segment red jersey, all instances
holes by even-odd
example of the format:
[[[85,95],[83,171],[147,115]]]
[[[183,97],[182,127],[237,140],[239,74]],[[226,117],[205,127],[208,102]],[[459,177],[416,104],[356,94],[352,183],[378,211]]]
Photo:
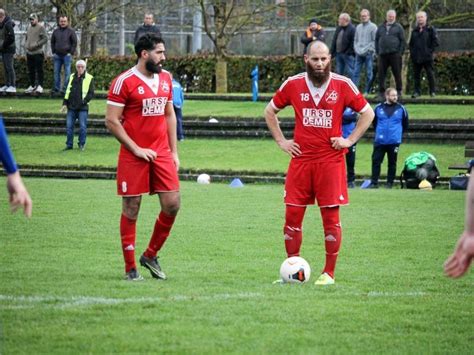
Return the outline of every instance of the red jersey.
[[[134,67],[121,74],[113,80],[107,98],[107,104],[124,107],[123,114],[122,123],[125,130],[130,137],[139,147],[144,148],[153,149],[160,155],[169,154],[170,150],[168,138],[167,123],[165,115],[165,107],[168,102],[172,102],[172,81],[170,73],[164,70],[158,74],[154,74],[154,78],[148,78],[139,72],[137,68]],[[133,155],[122,145],[120,154],[129,155]]]
[[[342,118],[345,108],[349,107],[358,113],[363,112],[370,106],[352,81],[346,77],[330,72],[330,79],[320,88],[316,88],[309,79],[306,73],[301,73],[287,79],[278,90],[271,101],[272,106],[277,110],[281,110],[289,105],[294,106],[295,118],[294,141],[299,144],[302,154],[294,158],[302,162],[308,161],[337,160],[342,158],[346,150],[337,150],[331,147],[330,137],[342,137]]]

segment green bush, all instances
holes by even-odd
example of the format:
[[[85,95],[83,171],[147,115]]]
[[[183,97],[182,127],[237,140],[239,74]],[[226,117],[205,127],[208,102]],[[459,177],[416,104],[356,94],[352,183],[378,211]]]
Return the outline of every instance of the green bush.
[[[304,70],[302,56],[269,56],[265,57],[247,56],[233,56],[228,59],[228,86],[229,92],[251,92],[251,87],[250,71],[258,63],[260,76],[259,85],[260,92],[274,92],[286,78]],[[470,95],[474,93],[474,52],[465,52],[463,53],[437,53],[435,61],[436,77],[438,93],[443,94]],[[186,88],[188,92],[210,93],[215,91],[215,79],[214,70],[216,59],[213,55],[188,55],[190,56],[174,57],[168,58],[165,66]],[[112,79],[135,64],[135,58],[128,56],[95,56],[88,59],[88,71],[95,76],[97,89],[107,90]],[[16,57],[15,64],[18,88],[25,88],[29,86],[27,70],[25,57]],[[45,88],[51,88],[53,84],[52,58],[47,58],[45,64]],[[409,71],[408,92],[412,90],[413,81],[412,74],[412,67],[410,62]],[[428,92],[426,79],[421,81],[423,91]],[[0,71],[0,82],[3,82],[3,71]]]

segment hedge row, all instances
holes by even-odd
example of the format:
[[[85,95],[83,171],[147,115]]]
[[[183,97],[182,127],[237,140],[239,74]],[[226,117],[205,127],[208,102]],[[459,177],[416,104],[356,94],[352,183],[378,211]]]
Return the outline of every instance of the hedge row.
[[[259,64],[259,88],[261,92],[274,92],[286,78],[304,70],[303,59],[299,56],[272,56],[266,57],[244,56],[229,57],[228,64],[228,92],[250,92],[251,85],[250,72],[255,65]],[[438,93],[443,94],[469,95],[474,94],[474,51],[456,54],[448,53],[437,53],[435,63]],[[215,57],[208,55],[196,55],[168,58],[165,67],[177,77],[189,92],[209,93],[214,92],[215,86],[214,68],[216,61]],[[135,57],[115,57],[98,56],[88,58],[88,71],[95,76],[97,89],[107,89],[112,78],[135,64]],[[18,88],[25,88],[29,86],[25,57],[17,57],[15,63]],[[51,88],[53,84],[52,59],[47,57],[45,67],[45,88]],[[408,92],[412,91],[412,68],[410,64],[409,69],[409,81]],[[422,83],[424,92],[428,92],[426,78]],[[3,70],[0,74],[0,83],[3,83]]]

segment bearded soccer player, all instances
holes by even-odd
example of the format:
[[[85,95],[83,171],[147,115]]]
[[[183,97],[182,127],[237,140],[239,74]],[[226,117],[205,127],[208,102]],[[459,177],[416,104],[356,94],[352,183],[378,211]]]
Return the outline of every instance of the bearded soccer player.
[[[290,77],[282,84],[265,110],[264,115],[271,134],[280,148],[291,156],[285,184],[284,202],[286,206],[284,231],[285,246],[288,257],[299,256],[302,242],[302,227],[306,206],[317,203],[320,208],[325,238],[326,260],[322,273],[316,281],[315,285],[330,285],[335,283],[335,268],[342,237],[342,233],[339,212],[339,206],[348,204],[348,199],[344,155],[349,147],[356,143],[370,125],[374,117],[373,110],[350,79],[331,72],[331,57],[327,45],[320,41],[315,41],[310,44],[304,57],[306,72]],[[293,139],[287,139],[280,129],[277,113],[288,105],[293,106],[295,114],[295,126]],[[346,138],[342,138],[342,117],[346,106],[361,114],[354,131]]]
[[[157,255],[169,235],[180,206],[179,182],[178,177],[179,161],[177,149],[176,122],[172,99],[172,81],[170,73],[161,68],[165,58],[165,44],[161,38],[153,34],[148,34],[141,37],[135,45],[135,52],[139,58],[137,64],[114,79],[109,90],[107,102],[106,126],[121,144],[117,169],[117,193],[122,196],[122,213],[120,221],[120,233],[125,266],[125,279],[132,281],[144,280],[136,269],[135,256],[136,224],[141,202],[141,194],[158,194],[161,207],[148,247],[140,258],[140,264],[149,270],[153,278],[167,279],[158,262]]]

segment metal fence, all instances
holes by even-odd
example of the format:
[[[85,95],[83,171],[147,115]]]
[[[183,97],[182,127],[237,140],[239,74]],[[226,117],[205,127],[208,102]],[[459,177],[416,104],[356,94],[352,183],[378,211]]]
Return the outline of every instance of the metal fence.
[[[301,54],[303,47],[300,41],[300,36],[304,33],[304,29],[280,31],[273,30],[252,34],[241,34],[234,37],[229,46],[230,53],[241,55],[255,55],[259,56],[276,55]],[[474,29],[438,29],[440,44],[438,51],[455,52],[474,51]],[[188,54],[192,52],[193,32],[178,30],[174,31],[162,31],[162,35],[166,40],[167,53],[172,56]],[[100,53],[108,55],[119,55],[119,36],[116,30],[105,30],[97,35],[97,47]],[[26,30],[17,27],[16,36],[17,55],[25,55],[24,43]],[[125,30],[126,54],[132,54],[134,31]],[[213,43],[203,32],[201,52],[213,52]],[[326,28],[326,43],[331,43],[335,28]],[[47,25],[48,33],[50,38],[53,30],[53,26]],[[49,40],[46,49],[47,55],[51,55]],[[80,44],[80,32],[78,32],[79,42]]]

